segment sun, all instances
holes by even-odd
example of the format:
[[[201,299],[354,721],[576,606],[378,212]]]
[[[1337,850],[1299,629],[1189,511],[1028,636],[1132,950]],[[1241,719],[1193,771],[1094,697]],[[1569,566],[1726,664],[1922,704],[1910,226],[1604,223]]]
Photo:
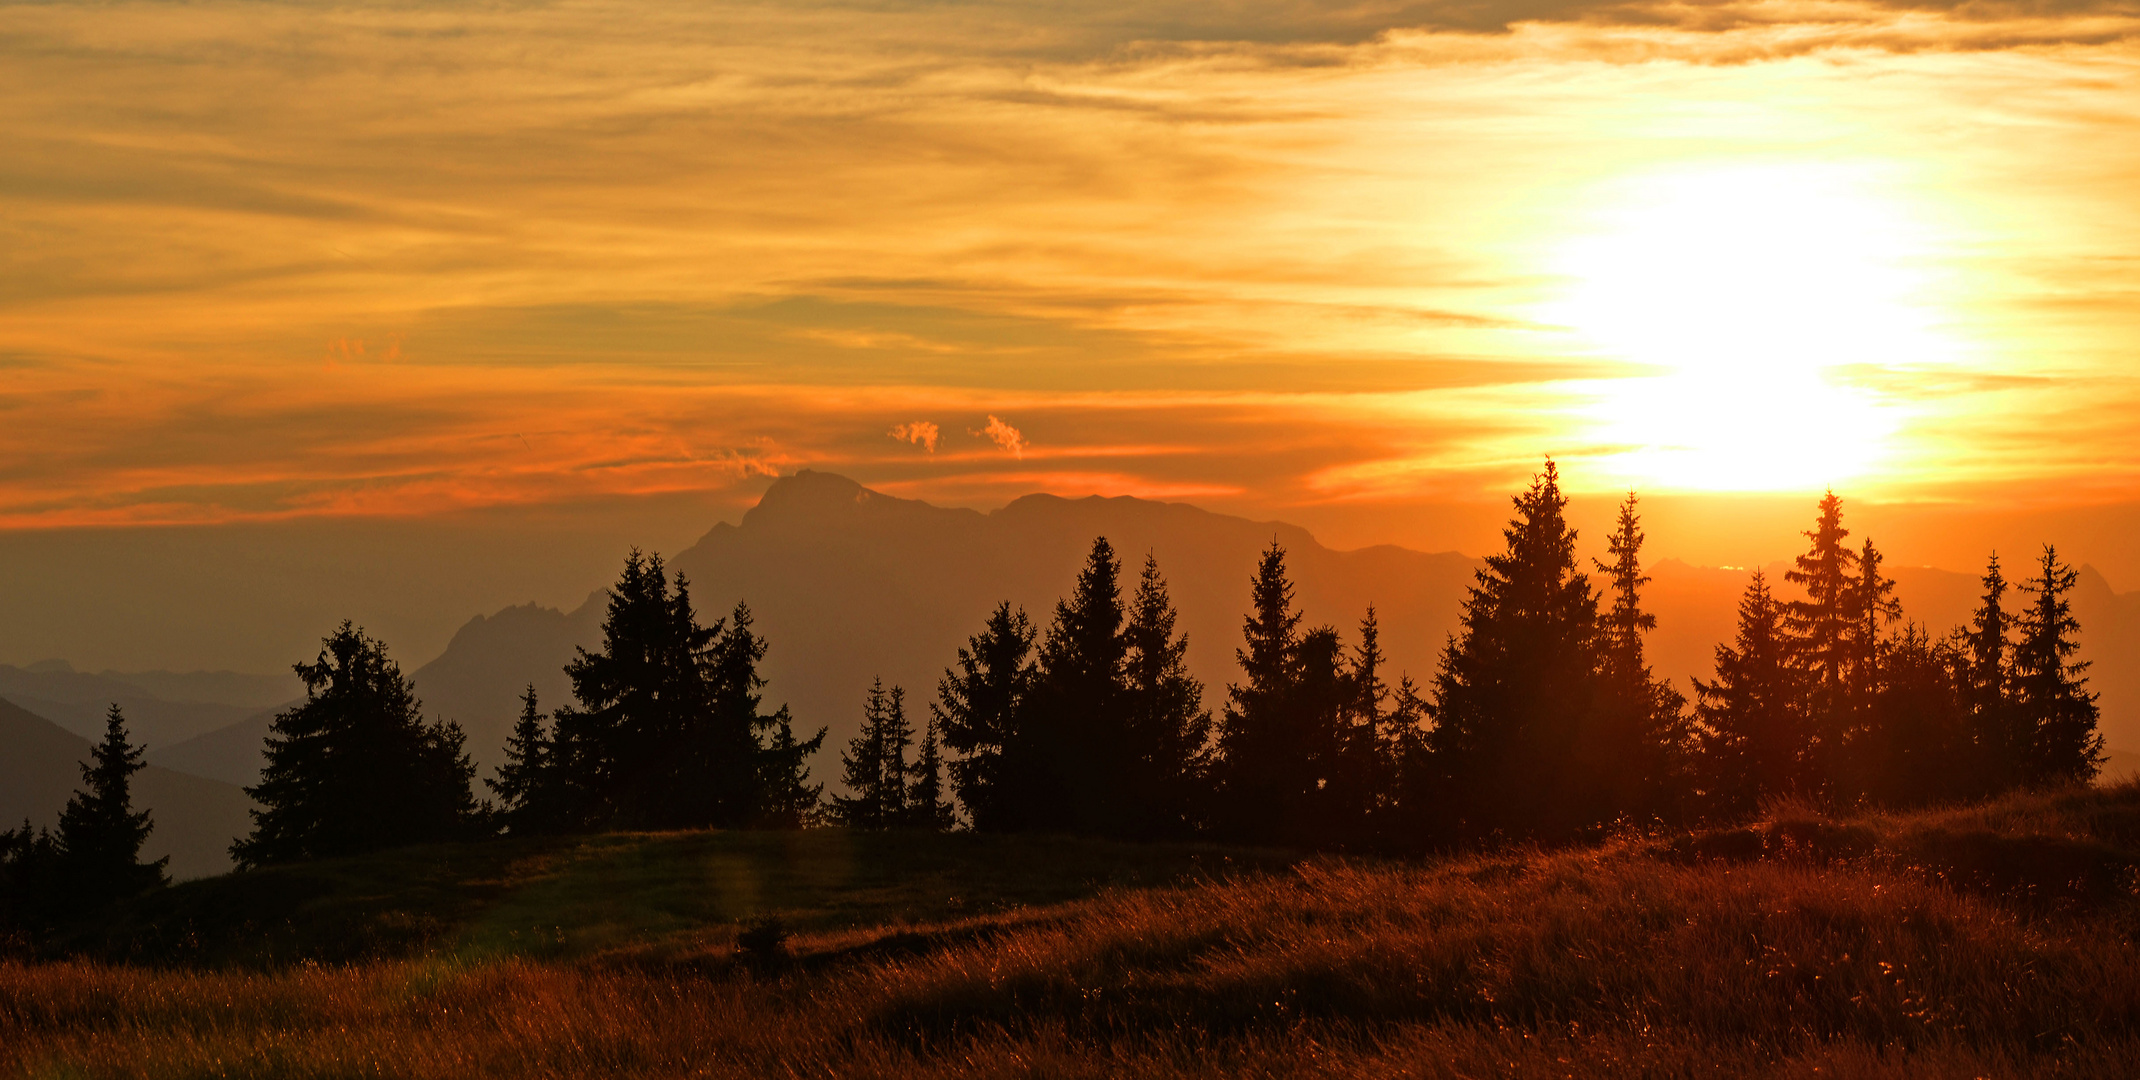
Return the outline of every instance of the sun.
[[[1582,410],[1589,436],[1612,448],[1603,464],[1626,483],[1669,490],[1785,490],[1834,484],[1869,474],[1887,458],[1908,406],[1875,390],[1877,372],[1947,360],[1951,351],[1928,304],[1923,233],[1900,203],[1883,195],[1868,171],[1831,166],[1770,165],[1680,170],[1619,182],[1606,196],[1593,228],[1569,241],[1556,253],[1553,269],[1570,287],[1548,307],[1547,318],[1579,335],[1588,351],[1637,364],[1656,374],[1599,382],[1594,404]]]

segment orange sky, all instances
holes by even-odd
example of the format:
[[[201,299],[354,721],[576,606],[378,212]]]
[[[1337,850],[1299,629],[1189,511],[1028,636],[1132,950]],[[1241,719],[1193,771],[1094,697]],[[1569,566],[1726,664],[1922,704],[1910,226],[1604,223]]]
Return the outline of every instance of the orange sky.
[[[1644,490],[1673,517],[1658,554],[1760,562],[1796,547],[1787,531],[1749,552],[1749,517],[1672,511],[1672,496],[1753,491],[1802,506],[1828,484],[1922,539],[1904,558],[1972,568],[1982,547],[2050,537],[2140,588],[2140,553],[2118,527],[2140,496],[2140,44],[2131,2],[2038,5],[1826,2],[1180,3],[612,3],[305,5],[205,2],[0,8],[0,530],[399,515],[693,493],[732,506],[777,472],[825,467],[900,494],[985,506],[1031,490],[1141,494],[1310,524],[1333,541],[1481,550],[1509,492],[1550,452],[1578,491]]]

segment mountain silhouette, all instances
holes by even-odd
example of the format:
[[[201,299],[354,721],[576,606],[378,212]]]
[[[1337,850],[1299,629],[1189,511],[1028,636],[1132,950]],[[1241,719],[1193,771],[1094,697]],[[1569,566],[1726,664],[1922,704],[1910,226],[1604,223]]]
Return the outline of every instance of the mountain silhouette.
[[[1379,608],[1385,649],[1422,677],[1455,621],[1457,603],[1478,561],[1455,553],[1428,554],[1388,545],[1341,552],[1323,546],[1302,528],[1136,498],[1026,496],[992,512],[947,508],[875,492],[843,476],[806,470],[776,481],[739,524],[721,523],[667,563],[689,580],[694,605],[708,622],[746,600],[772,648],[765,663],[767,702],[792,706],[799,729],[832,728],[828,746],[842,746],[858,725],[864,692],[875,675],[927,701],[956,652],[999,600],[1011,600],[1045,624],[1097,535],[1106,535],[1123,554],[1132,578],[1148,550],[1160,560],[1189,638],[1191,667],[1209,686],[1207,702],[1216,707],[1230,678],[1256,557],[1275,539],[1287,548],[1301,607],[1312,621],[1333,623],[1350,632],[1370,602]],[[574,647],[598,640],[605,595],[599,592],[571,614],[529,605],[470,620],[439,658],[411,675],[428,713],[462,722],[479,763],[495,764],[521,690],[532,681],[548,708],[568,699],[562,670]]]
[[[170,872],[174,878],[200,877],[225,872],[233,865],[227,850],[232,841],[250,829],[250,799],[236,786],[151,765],[134,776],[132,792],[135,808],[151,810],[155,827],[142,849],[143,858],[171,857]],[[12,702],[0,698],[0,820],[15,826],[27,818],[33,825],[53,826],[70,795],[83,783],[78,764],[90,758],[91,742]]]
[[[115,703],[124,708],[135,743],[157,749],[235,724],[259,712],[263,707],[285,702],[301,691],[294,676],[251,676],[225,672],[175,673],[79,672],[64,661],[45,661],[22,667],[0,664],[0,696],[89,740],[103,737],[107,707]]]
[[[1350,637],[1367,604],[1376,604],[1391,665],[1423,680],[1432,674],[1479,560],[1453,552],[1429,553],[1388,545],[1338,552],[1298,527],[1135,498],[1026,496],[992,512],[942,507],[876,492],[840,475],[805,470],[775,482],[738,524],[717,524],[689,549],[669,554],[668,565],[688,578],[696,608],[708,622],[746,600],[772,647],[764,666],[769,704],[789,703],[802,731],[829,726],[828,746],[842,746],[858,727],[864,692],[877,674],[924,702],[934,698],[937,679],[996,602],[1008,599],[1045,625],[1097,534],[1111,539],[1133,577],[1147,550],[1158,556],[1190,639],[1189,663],[1216,709],[1237,670],[1234,660],[1256,557],[1274,538],[1283,545],[1309,624],[1334,623]],[[463,723],[472,755],[486,768],[496,765],[522,689],[533,683],[546,710],[570,700],[563,668],[578,647],[597,645],[606,594],[600,590],[572,612],[528,604],[473,618],[458,631],[442,654],[410,675],[427,714]],[[1668,558],[1654,563],[1645,601],[1660,619],[1647,644],[1654,670],[1688,692],[1688,676],[1709,677],[1716,644],[1730,640],[1748,569],[1701,568]],[[2112,747],[2140,747],[2140,593],[2117,595],[2093,569],[2084,568],[2074,598],[2093,687],[2103,694],[2104,728]],[[235,782],[256,778],[269,713],[150,755],[156,763]],[[1967,619],[1978,598],[1977,573],[1891,566],[1908,617],[1941,633]],[[1583,556],[1602,554],[1602,537],[1585,536]]]

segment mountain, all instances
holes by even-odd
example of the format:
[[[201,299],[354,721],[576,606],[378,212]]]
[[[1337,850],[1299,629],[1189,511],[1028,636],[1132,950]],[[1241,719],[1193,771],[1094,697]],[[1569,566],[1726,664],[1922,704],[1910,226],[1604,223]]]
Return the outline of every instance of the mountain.
[[[300,691],[295,676],[260,676],[223,672],[78,672],[64,661],[45,661],[23,667],[0,665],[0,695],[80,736],[101,739],[108,707],[116,702],[124,711],[136,742],[153,748],[167,746],[240,722],[266,706],[286,701]]]
[[[803,733],[830,726],[829,752],[857,728],[863,695],[873,676],[907,687],[920,719],[944,669],[998,601],[1008,599],[1045,626],[1056,600],[1067,592],[1095,536],[1106,535],[1125,559],[1125,582],[1133,584],[1147,550],[1158,558],[1190,638],[1190,666],[1208,683],[1207,705],[1222,705],[1256,560],[1274,538],[1285,545],[1300,604],[1312,622],[1336,624],[1351,634],[1369,603],[1377,605],[1386,650],[1422,677],[1454,622],[1458,601],[1478,562],[1456,553],[1428,554],[1390,546],[1335,552],[1296,526],[1216,514],[1190,506],[1128,498],[1028,496],[992,512],[945,508],[874,492],[844,477],[807,470],[777,481],[737,526],[723,523],[667,562],[689,580],[695,605],[710,622],[746,600],[771,647],[764,669],[768,704],[789,704]],[[524,686],[532,681],[548,706],[568,699],[562,671],[575,646],[596,644],[606,596],[599,592],[573,613],[524,605],[470,621],[439,658],[411,675],[429,713],[461,721],[479,760],[494,765]]]
[[[227,846],[250,829],[250,799],[232,785],[151,765],[135,775],[133,791],[135,807],[152,811],[154,828],[143,848],[145,858],[170,857],[173,878],[196,878],[226,872],[231,866]],[[79,763],[90,758],[91,742],[11,702],[0,698],[0,822],[53,826],[69,797],[81,784]]]
[[[1391,666],[1423,681],[1432,674],[1479,560],[1452,552],[1427,553],[1391,546],[1338,552],[1297,527],[1133,498],[1026,496],[992,512],[946,508],[872,491],[844,477],[807,470],[778,480],[739,524],[719,524],[668,563],[690,581],[694,604],[709,622],[745,599],[772,647],[764,668],[769,704],[789,703],[804,734],[823,724],[832,731],[817,773],[858,726],[862,696],[873,676],[907,688],[920,720],[945,667],[997,601],[1008,599],[1044,626],[1098,535],[1106,535],[1125,559],[1125,584],[1133,583],[1146,551],[1159,558],[1190,639],[1189,666],[1207,685],[1206,705],[1222,708],[1257,558],[1274,538],[1283,545],[1308,624],[1334,624],[1352,640],[1367,604],[1376,605]],[[571,613],[526,604],[468,622],[441,656],[411,675],[429,713],[459,720],[480,763],[495,764],[523,688],[532,681],[547,708],[568,699],[562,668],[577,646],[597,643],[605,596],[599,592]],[[1747,571],[1660,560],[1645,598],[1661,622],[1648,641],[1654,667],[1690,694],[1689,676],[1709,676],[1717,643],[1731,640]],[[2140,684],[2130,658],[2140,651],[2140,594],[2114,595],[2099,574],[2084,569],[2075,602],[2112,746],[2140,747]],[[1927,568],[1893,567],[1907,615],[1941,633],[1966,619],[1976,603],[1977,576]],[[1585,536],[1585,554],[1602,555],[1602,539]],[[1784,592],[1780,564],[1766,569]]]
[[[265,763],[265,741],[278,710],[269,709],[255,713],[240,721],[174,744],[148,750],[145,759],[151,764],[242,787],[254,786]]]

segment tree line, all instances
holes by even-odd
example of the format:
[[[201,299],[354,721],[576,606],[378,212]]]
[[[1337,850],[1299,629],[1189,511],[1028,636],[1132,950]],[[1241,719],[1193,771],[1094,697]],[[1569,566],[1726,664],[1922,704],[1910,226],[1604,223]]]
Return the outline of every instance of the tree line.
[[[1192,839],[1344,849],[1415,851],[1507,838],[1564,841],[1622,822],[1680,824],[1745,816],[1774,795],[1898,805],[1956,801],[2094,778],[2103,748],[2069,597],[2078,576],[2046,546],[2030,579],[2012,586],[1993,555],[1970,623],[1939,636],[1905,619],[1874,543],[1848,544],[1841,500],[1829,492],[1785,582],[1803,594],[1782,599],[1758,570],[1740,600],[1738,630],[1690,701],[1648,667],[1640,504],[1629,494],[1600,560],[1580,564],[1554,462],[1514,501],[1503,550],[1485,558],[1431,679],[1390,678],[1372,606],[1352,633],[1306,624],[1275,540],[1252,575],[1235,680],[1214,713],[1186,664],[1187,642],[1158,564],[1149,554],[1127,590],[1120,556],[1103,536],[1045,626],[1000,602],[946,668],[918,734],[902,687],[871,685],[860,731],[841,756],[845,793],[827,798],[808,770],[827,733],[798,738],[786,707],[766,710],[759,666],[768,650],[744,604],[706,626],[658,556],[632,552],[608,600],[600,645],[567,665],[574,701],[546,715],[531,686],[484,801],[458,725],[425,721],[413,691],[381,643],[345,621],[298,670],[307,698],[274,720],[249,835],[231,848],[241,869],[424,842],[626,829],[847,827],[1062,832],[1128,839]],[[141,765],[117,707],[57,832],[0,832],[0,910],[19,924],[161,885],[162,865],[137,862],[149,818],[130,809],[127,780]]]

